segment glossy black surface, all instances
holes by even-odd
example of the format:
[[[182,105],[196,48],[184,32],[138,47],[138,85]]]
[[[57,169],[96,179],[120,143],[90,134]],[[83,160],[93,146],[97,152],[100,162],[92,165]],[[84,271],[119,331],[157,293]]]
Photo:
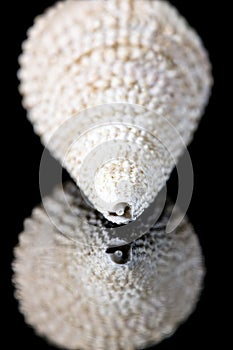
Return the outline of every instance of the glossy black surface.
[[[228,56],[226,44],[221,40],[224,33],[223,25],[226,8],[215,2],[206,0],[201,2],[180,0],[173,0],[172,2],[186,18],[191,25],[196,28],[209,52],[214,69],[215,85],[210,103],[195,135],[193,143],[189,147],[195,174],[195,184],[193,196],[188,212],[189,217],[199,237],[205,258],[207,272],[204,289],[199,303],[196,310],[186,323],[182,325],[174,335],[152,349],[161,350],[178,350],[194,348],[211,348],[220,338],[219,326],[225,322],[218,314],[220,307],[221,298],[217,290],[221,282],[222,269],[221,264],[221,242],[220,235],[231,234],[220,230],[222,217],[219,217],[219,208],[225,204],[220,201],[220,191],[226,191],[227,181],[220,186],[219,179],[220,169],[223,165],[222,153],[221,149],[228,117],[223,110],[224,104],[226,100],[222,86],[224,77],[224,55]],[[44,340],[36,336],[31,328],[25,325],[23,317],[17,310],[17,303],[13,296],[13,287],[11,281],[11,270],[10,265],[13,258],[13,249],[18,241],[18,234],[23,228],[23,220],[30,215],[32,210],[40,201],[38,171],[43,148],[38,137],[33,132],[33,128],[26,118],[26,114],[21,105],[21,99],[17,91],[18,82],[15,76],[18,68],[17,58],[21,50],[21,42],[25,39],[26,31],[33,23],[33,18],[55,2],[51,0],[40,0],[26,1],[22,0],[10,4],[10,9],[1,15],[9,16],[9,27],[13,27],[13,39],[11,39],[7,56],[14,62],[8,69],[13,77],[8,107],[10,111],[7,116],[11,124],[10,129],[13,134],[10,141],[14,142],[13,163],[14,174],[12,182],[5,181],[1,186],[7,186],[13,190],[10,196],[10,205],[6,208],[11,217],[2,233],[4,243],[1,255],[4,259],[3,280],[7,290],[3,300],[6,321],[4,325],[10,334],[6,336],[8,345],[3,348],[9,349],[13,346],[18,348],[31,349],[56,349]],[[169,193],[174,200],[176,193],[176,175],[175,172],[169,182]],[[68,175],[64,172],[64,178],[68,179]],[[9,14],[14,11],[13,19]],[[3,32],[3,36],[7,34]]]

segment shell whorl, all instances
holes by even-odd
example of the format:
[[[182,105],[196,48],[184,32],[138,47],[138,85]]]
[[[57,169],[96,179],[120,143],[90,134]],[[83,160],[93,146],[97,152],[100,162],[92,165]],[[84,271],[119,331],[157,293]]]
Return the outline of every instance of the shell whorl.
[[[119,223],[125,223],[138,217],[153,200],[167,180],[175,162],[182,152],[184,145],[178,142],[173,126],[187,145],[190,140],[208,99],[211,82],[210,67],[207,55],[199,38],[172,6],[165,2],[156,1],[94,1],[90,2],[69,0],[57,4],[36,20],[23,47],[24,51],[20,59],[21,67],[19,74],[21,81],[20,90],[23,95],[23,102],[36,131],[54,156],[62,163],[90,201],[108,220]],[[100,144],[106,142],[106,150],[110,142],[125,140],[124,150],[114,151],[114,157],[100,161],[98,172],[94,178],[79,175],[86,156],[93,153]],[[110,111],[103,107],[99,115],[93,107],[111,104]],[[82,130],[82,122],[88,117],[90,129]],[[116,103],[132,105],[125,113]],[[86,131],[76,143],[80,130]],[[119,179],[123,179],[124,185],[119,189]],[[122,170],[124,162],[129,167]],[[96,128],[91,123],[92,119],[96,122]],[[156,135],[152,141],[149,134]],[[152,150],[148,158],[148,149]]]
[[[188,316],[196,305],[200,291],[204,272],[200,247],[196,236],[186,218],[182,222],[174,231],[168,234],[165,229],[172,206],[168,203],[159,221],[142,238],[122,247],[114,247],[106,229],[104,216],[88,207],[81,197],[75,184],[67,184],[64,191],[59,186],[45,201],[53,220],[53,225],[43,207],[35,208],[31,218],[26,220],[24,231],[20,236],[19,246],[15,249],[14,274],[14,282],[16,286],[16,294],[27,323],[33,326],[37,333],[46,337],[56,345],[70,349],[132,350],[156,343],[171,334]],[[182,215],[176,210],[176,218]]]

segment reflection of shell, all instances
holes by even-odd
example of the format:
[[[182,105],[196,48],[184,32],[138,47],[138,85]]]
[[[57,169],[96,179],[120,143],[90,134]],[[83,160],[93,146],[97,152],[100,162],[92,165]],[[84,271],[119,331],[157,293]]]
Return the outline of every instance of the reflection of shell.
[[[43,141],[47,146],[50,138],[61,124],[75,114],[88,107],[115,102],[125,102],[144,106],[155,112],[149,123],[151,130],[159,135],[167,131],[169,141],[176,158],[182,151],[182,148],[171,135],[173,131],[165,130],[166,126],[156,121],[156,115],[165,117],[172,123],[183,138],[185,143],[189,142],[208,98],[211,83],[208,58],[200,40],[196,34],[181,17],[172,6],[165,2],[155,1],[78,1],[71,0],[60,3],[38,18],[29,33],[29,38],[24,45],[24,52],[20,60],[21,70],[19,74],[21,81],[21,91],[24,97],[24,104],[28,111],[29,118]],[[120,130],[112,124],[109,138],[117,138],[121,132],[130,136],[128,143],[147,146],[147,134],[141,134],[124,125]],[[155,196],[160,188],[141,188],[132,197],[138,199],[144,193],[144,200],[134,212],[129,212],[133,220],[152,201],[151,192]],[[81,188],[85,188],[78,177],[81,155],[83,150],[81,144],[74,157],[69,157],[63,162]],[[120,214],[124,208],[118,207],[100,208],[92,197],[93,205],[112,221],[118,216],[118,221],[127,222],[128,217]],[[64,155],[62,151],[64,136],[61,128],[59,135],[48,145],[54,156],[63,161]],[[121,173],[121,165],[116,164],[113,179],[105,187],[109,187],[108,193],[114,192],[114,182],[118,181]],[[97,129],[92,135],[87,134],[87,142],[101,143],[101,131]],[[140,183],[140,164],[134,164],[135,182]],[[158,176],[153,163],[148,162],[151,175]],[[136,192],[137,187],[128,173],[126,177]],[[169,174],[175,164],[170,164],[165,171]],[[133,199],[128,203],[130,207],[136,206]],[[142,148],[145,160],[148,150]],[[115,216],[107,215],[107,211],[113,211]],[[140,127],[147,129],[142,120]],[[129,154],[126,159],[131,159]]]
[[[20,236],[20,242],[15,251],[16,257],[14,264],[14,279],[17,289],[16,295],[20,302],[20,307],[28,323],[33,326],[38,333],[45,336],[56,344],[69,349],[113,349],[133,349],[157,342],[170,334],[190,313],[195,305],[200,289],[203,273],[201,253],[197,239],[190,224],[185,220],[172,234],[165,233],[167,218],[170,214],[171,206],[167,205],[161,218],[150,232],[129,245],[115,249],[111,244],[101,216],[95,211],[89,209],[81,199],[76,187],[70,184],[65,189],[66,203],[61,189],[57,188],[53,195],[44,200],[58,228],[52,224],[44,209],[38,208],[33,211],[32,218],[25,222],[25,230]],[[176,217],[181,215],[176,211]],[[58,229],[62,230],[62,235]]]

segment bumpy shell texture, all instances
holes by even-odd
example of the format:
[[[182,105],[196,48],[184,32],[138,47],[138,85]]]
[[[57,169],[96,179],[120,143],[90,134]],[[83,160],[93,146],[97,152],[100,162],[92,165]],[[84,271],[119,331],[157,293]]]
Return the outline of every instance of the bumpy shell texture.
[[[119,223],[125,223],[138,217],[153,200],[166,181],[184,147],[190,141],[208,99],[211,83],[210,66],[206,52],[198,36],[172,6],[163,1],[102,1],[79,1],[69,0],[57,4],[43,15],[37,18],[23,47],[23,54],[20,60],[21,68],[19,75],[21,82],[20,90],[23,95],[23,102],[28,112],[28,116],[42,140],[51,152],[67,169],[93,205],[97,209],[109,220]],[[108,150],[108,142],[117,140],[126,142],[129,147],[114,147],[120,151],[114,154],[114,161],[110,159],[100,162],[96,177],[80,176],[84,159],[103,143]],[[119,111],[115,105],[103,113],[97,113],[94,107],[89,113],[89,129],[83,129],[83,123],[87,117],[84,113],[81,117],[79,112],[96,105],[123,103],[142,106],[151,111],[147,116],[145,111],[138,114],[134,107],[129,111]],[[123,174],[124,186],[116,187]],[[176,131],[181,135],[183,142],[177,142]],[[131,146],[139,144],[140,152],[136,149]],[[91,128],[93,120],[96,124],[95,129]],[[172,155],[173,160],[169,159],[167,152]],[[79,141],[80,129],[83,133]]]
[[[203,278],[203,268],[201,252],[197,238],[186,218],[173,233],[165,233],[166,224],[171,212],[171,205],[167,204],[158,222],[142,237],[127,245],[115,247],[108,234],[106,221],[102,215],[86,206],[74,184],[66,184],[64,192],[61,187],[56,188],[53,194],[45,199],[45,206],[50,213],[53,223],[43,208],[39,207],[33,210],[32,218],[26,220],[24,232],[20,236],[20,242],[15,250],[14,273],[14,281],[17,290],[16,294],[27,323],[33,326],[38,333],[57,345],[69,349],[132,350],[156,343],[171,334],[189,315],[197,302]],[[182,215],[177,211],[176,216]]]

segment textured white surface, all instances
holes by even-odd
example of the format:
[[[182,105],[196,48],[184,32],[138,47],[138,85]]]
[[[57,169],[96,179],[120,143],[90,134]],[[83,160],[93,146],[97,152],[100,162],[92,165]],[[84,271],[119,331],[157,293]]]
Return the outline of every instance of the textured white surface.
[[[23,95],[23,102],[28,111],[28,116],[42,140],[56,158],[60,160],[80,187],[87,195],[94,206],[110,220],[120,222],[128,222],[129,217],[109,215],[119,203],[126,201],[131,209],[131,219],[135,219],[154,198],[164,184],[184,146],[177,142],[177,137],[173,135],[173,131],[162,118],[166,118],[178,131],[186,144],[190,141],[208,99],[211,82],[209,61],[200,39],[173,7],[164,1],[86,1],[68,0],[58,4],[36,19],[35,24],[29,32],[29,37],[23,46],[23,54],[20,59],[21,67],[19,74],[21,81],[20,90]],[[113,158],[134,162],[135,182],[129,172],[125,177],[126,187],[120,192],[116,190],[121,174],[121,163],[116,170],[112,181],[113,173],[111,167],[105,166],[106,171],[99,172],[99,179],[90,184],[90,177],[81,181],[79,177],[80,169],[87,153],[107,140],[126,140],[125,135],[129,135],[128,143],[130,150],[122,156],[121,152]],[[137,118],[132,108],[129,118],[124,114],[116,116],[110,114],[107,121],[110,126],[105,128],[101,127],[86,133],[80,142],[72,144],[81,128],[83,120],[78,118],[64,127],[64,122],[84,109],[98,105],[117,102],[141,105],[153,111],[148,119],[141,117],[139,126],[147,130],[143,136],[124,125],[119,128],[111,124],[116,121],[122,123],[128,119],[134,126]],[[148,131],[163,139],[166,134],[167,145],[175,158],[170,162],[165,151],[158,155],[154,149],[158,146],[156,140],[148,145]],[[137,141],[143,145],[153,149],[151,159],[146,160],[147,149],[142,150],[140,159],[135,158]],[[137,186],[140,175],[139,167],[148,170],[148,176],[155,179],[152,185],[144,173],[144,186]],[[105,200],[108,192],[110,198],[117,198],[116,204]],[[97,123],[102,123],[102,114],[93,117]],[[101,186],[104,182],[108,191],[104,194]],[[138,201],[144,191],[143,201]],[[97,191],[88,190],[93,186]],[[103,196],[94,196],[100,192]],[[146,161],[141,165],[141,158]]]
[[[15,251],[14,272],[14,280],[16,287],[16,296],[20,303],[20,307],[27,323],[34,327],[35,331],[57,345],[70,349],[95,350],[131,350],[158,342],[169,335],[186,319],[193,309],[199,296],[203,274],[202,256],[197,238],[186,218],[175,231],[169,234],[165,233],[165,228],[172,206],[167,205],[162,216],[155,226],[144,236],[127,246],[126,252],[121,248],[115,249],[116,253],[109,254],[105,252],[112,245],[102,216],[85,205],[75,185],[70,184],[65,187],[66,202],[61,188],[57,188],[45,201],[55,226],[42,208],[38,207],[33,211],[32,218],[26,220],[24,232],[20,236],[19,244]],[[176,218],[181,214],[176,211]],[[125,260],[119,263],[123,256]]]

